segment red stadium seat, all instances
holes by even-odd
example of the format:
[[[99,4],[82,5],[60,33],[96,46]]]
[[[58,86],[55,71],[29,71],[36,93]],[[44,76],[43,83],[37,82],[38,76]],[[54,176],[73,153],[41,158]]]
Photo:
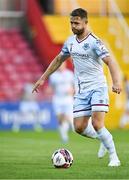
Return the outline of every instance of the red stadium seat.
[[[19,30],[20,29],[15,29],[9,30],[0,29],[0,84],[1,88],[0,95],[0,101],[12,101],[19,100],[21,99],[22,91],[24,87],[25,83],[28,83],[33,81],[40,76],[42,71],[43,71],[43,66],[41,70],[41,68],[39,62],[38,64],[39,59],[38,58],[35,54],[33,50],[29,45],[29,44]]]

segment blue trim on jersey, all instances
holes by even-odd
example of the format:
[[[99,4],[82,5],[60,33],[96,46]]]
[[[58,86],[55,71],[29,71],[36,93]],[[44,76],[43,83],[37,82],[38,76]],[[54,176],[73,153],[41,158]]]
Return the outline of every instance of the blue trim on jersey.
[[[95,37],[92,33],[89,34],[97,40],[99,38]]]
[[[81,88],[79,83],[78,82],[79,92],[80,93]]]
[[[104,52],[99,55],[100,56],[107,54],[109,55],[109,53],[108,52]]]
[[[109,56],[110,56],[108,52],[104,52],[106,53],[102,53],[101,55],[98,56],[102,59],[106,57]]]
[[[91,31],[85,38],[79,41],[77,38],[77,35],[76,38],[77,42],[80,43],[87,39],[91,33]]]
[[[78,84],[78,88],[79,88],[78,92],[80,95],[81,86],[80,85],[80,81],[78,77],[77,76]]]
[[[66,52],[62,50],[63,54],[67,55],[71,55],[70,54],[69,52]]]

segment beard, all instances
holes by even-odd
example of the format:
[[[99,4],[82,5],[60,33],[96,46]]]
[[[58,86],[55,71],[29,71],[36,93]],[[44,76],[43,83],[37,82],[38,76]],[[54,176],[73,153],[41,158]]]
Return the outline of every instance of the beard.
[[[84,33],[84,28],[83,28],[79,30],[73,28],[72,31],[74,34],[79,35],[80,35]]]

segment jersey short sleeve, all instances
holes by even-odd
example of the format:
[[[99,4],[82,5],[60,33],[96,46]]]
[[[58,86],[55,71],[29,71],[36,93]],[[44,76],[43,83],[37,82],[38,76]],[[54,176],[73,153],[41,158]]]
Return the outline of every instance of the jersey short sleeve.
[[[67,57],[70,57],[70,52],[69,48],[70,44],[69,46],[70,42],[70,38],[68,38],[65,42],[61,50],[61,54]]]
[[[101,40],[97,39],[96,39],[94,43],[94,49],[98,57],[100,57],[102,59],[108,56],[109,56],[109,52]]]

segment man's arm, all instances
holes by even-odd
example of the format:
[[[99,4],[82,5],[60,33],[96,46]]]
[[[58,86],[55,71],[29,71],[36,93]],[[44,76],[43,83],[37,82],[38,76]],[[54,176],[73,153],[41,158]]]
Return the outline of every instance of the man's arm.
[[[121,72],[119,67],[116,61],[114,60],[109,56],[108,56],[104,58],[103,59],[103,60],[108,67],[111,75],[113,84],[112,89],[113,92],[120,94],[120,93],[122,90],[122,83]]]
[[[32,90],[32,94],[34,92],[38,92],[38,88],[42,85],[44,84],[45,80],[49,78],[49,76],[59,68],[63,62],[65,60],[69,57],[64,55],[58,54],[53,60],[50,64],[46,70],[41,76],[38,81],[34,84],[34,86]]]

